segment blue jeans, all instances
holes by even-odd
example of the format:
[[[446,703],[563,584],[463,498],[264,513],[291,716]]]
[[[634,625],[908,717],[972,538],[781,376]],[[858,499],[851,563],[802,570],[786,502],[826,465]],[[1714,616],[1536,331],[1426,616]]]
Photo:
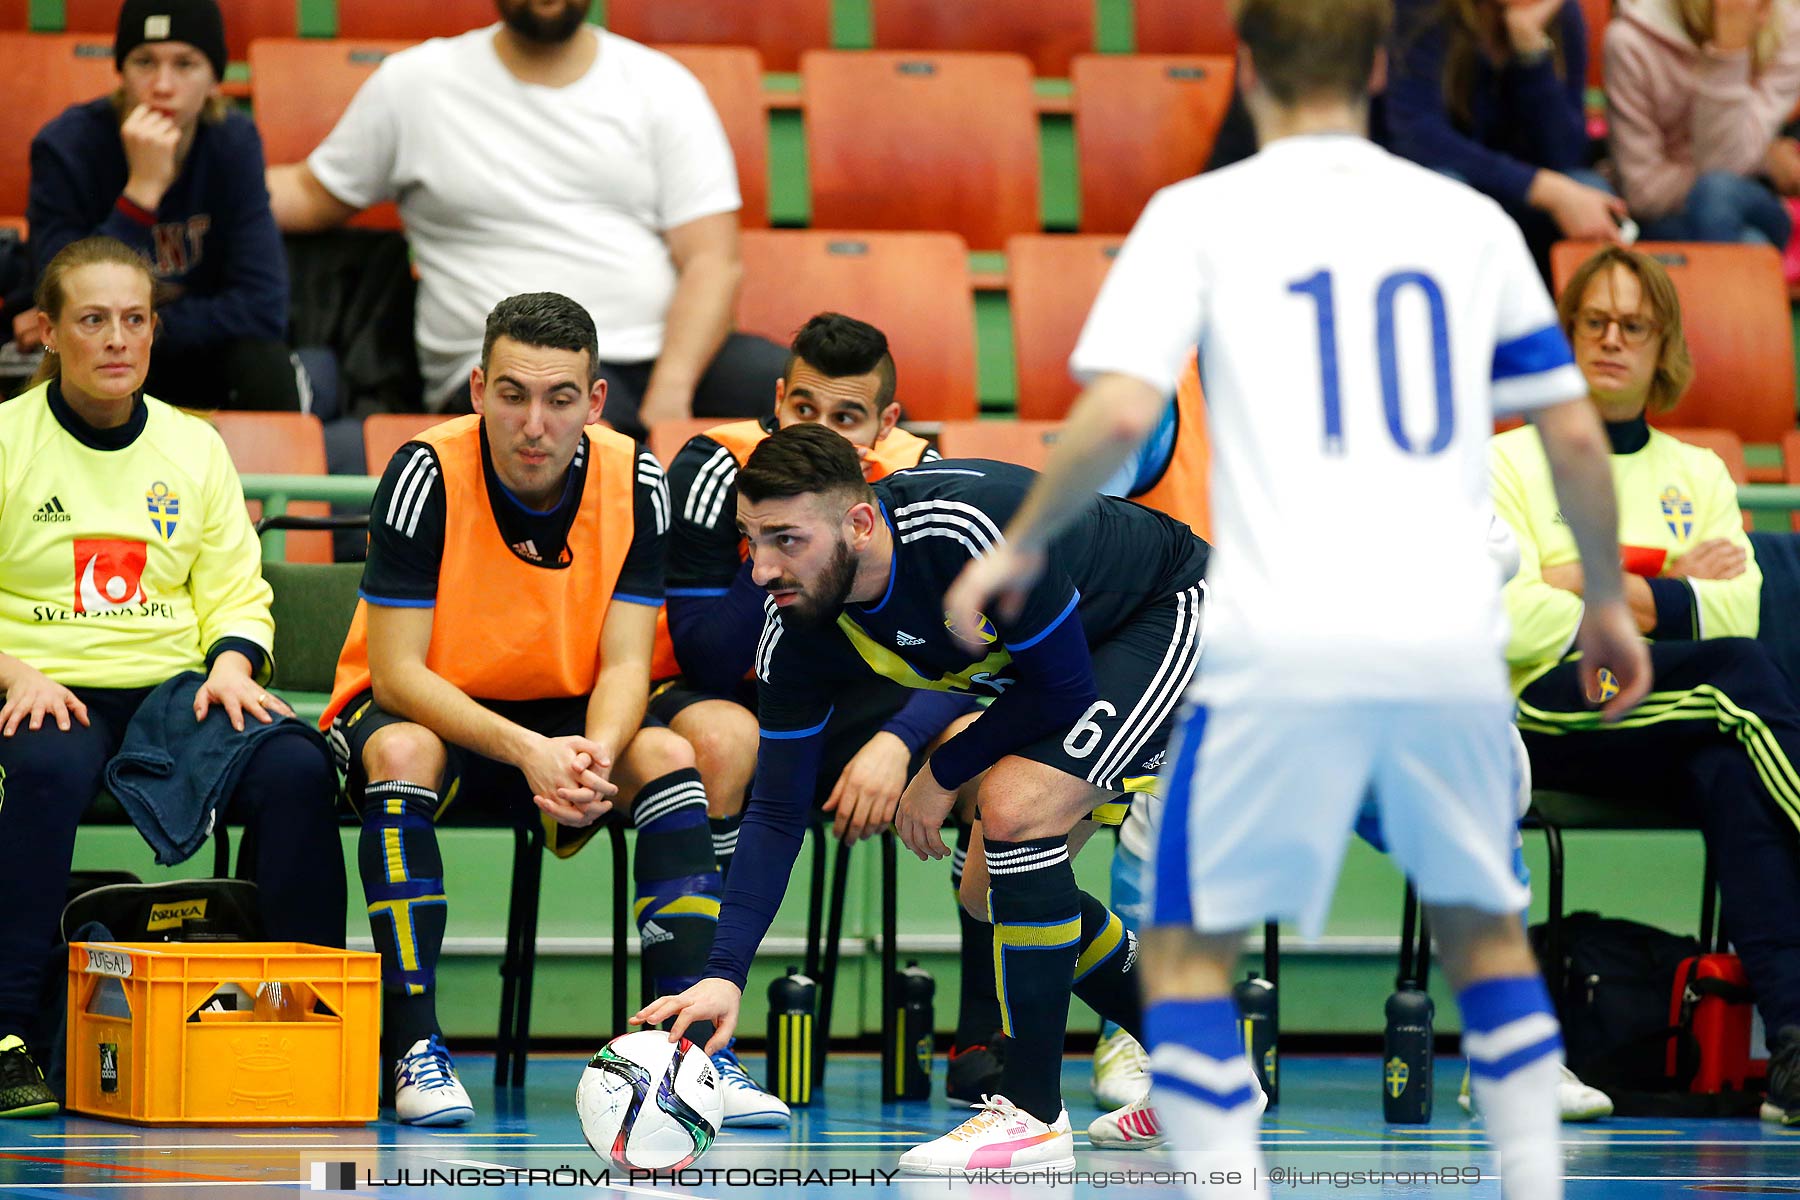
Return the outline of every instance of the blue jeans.
[[[1780,197],[1760,180],[1723,172],[1702,173],[1691,189],[1681,210],[1642,224],[1642,235],[1650,240],[1769,244],[1780,250],[1785,249],[1792,234],[1792,218]]]

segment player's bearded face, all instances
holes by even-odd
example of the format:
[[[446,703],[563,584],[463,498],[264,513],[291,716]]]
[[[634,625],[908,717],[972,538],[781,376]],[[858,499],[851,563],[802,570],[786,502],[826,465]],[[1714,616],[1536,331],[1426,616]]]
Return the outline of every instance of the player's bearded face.
[[[840,536],[835,539],[830,557],[815,579],[810,584],[795,576],[783,576],[765,585],[768,591],[794,591],[797,597],[783,609],[787,619],[809,626],[822,626],[834,622],[850,594],[856,576],[856,561],[846,541]]]
[[[578,31],[585,20],[589,5],[585,0],[502,0],[500,7],[502,20],[514,33],[534,43],[545,45],[556,45],[567,41]]]

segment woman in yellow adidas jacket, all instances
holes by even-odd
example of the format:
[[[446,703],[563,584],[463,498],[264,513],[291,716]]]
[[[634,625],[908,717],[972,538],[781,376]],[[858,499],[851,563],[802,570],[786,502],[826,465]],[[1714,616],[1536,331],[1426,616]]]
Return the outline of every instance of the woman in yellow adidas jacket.
[[[194,702],[196,720],[228,721],[238,730],[291,712],[266,689],[273,629],[256,540],[226,448],[208,422],[141,394],[155,329],[152,274],[134,250],[112,238],[94,237],[69,244],[51,261],[39,285],[40,329],[50,350],[38,385],[0,409],[0,782],[0,1117],[48,1115],[58,1108],[24,1041],[35,1021],[41,975],[54,944],[79,822],[138,708],[155,688],[182,672],[205,672]],[[226,805],[226,818],[243,822],[267,937],[342,946],[346,906],[341,852],[332,810],[335,780],[326,750],[305,726],[257,739]]]
[[[1674,286],[1660,264],[1643,253],[1608,247],[1582,266],[1560,297],[1559,312],[1610,438],[1628,597],[1651,649],[1656,685],[1645,702],[1616,724],[1604,725],[1581,689],[1571,649],[1583,613],[1581,573],[1572,536],[1557,507],[1538,435],[1528,426],[1494,439],[1493,491],[1496,508],[1518,535],[1521,565],[1505,593],[1511,628],[1508,654],[1523,733],[1537,786],[1633,800],[1650,795],[1679,797],[1698,820],[1722,882],[1724,922],[1758,997],[1772,1051],[1768,1119],[1800,1124],[1800,775],[1800,702],[1769,654],[1757,640],[1761,578],[1746,538],[1734,484],[1719,456],[1647,426],[1645,410],[1673,408],[1693,376]]]

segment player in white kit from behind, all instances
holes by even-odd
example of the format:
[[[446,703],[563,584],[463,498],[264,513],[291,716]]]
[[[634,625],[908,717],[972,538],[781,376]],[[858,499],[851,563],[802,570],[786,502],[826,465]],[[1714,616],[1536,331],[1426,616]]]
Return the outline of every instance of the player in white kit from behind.
[[[1365,795],[1373,793],[1390,851],[1424,896],[1461,1009],[1477,1102],[1500,1158],[1507,1200],[1558,1200],[1563,1195],[1557,1105],[1561,1035],[1518,917],[1528,897],[1510,866],[1515,813],[1500,581],[1482,543],[1489,521],[1487,443],[1496,413],[1525,412],[1540,428],[1590,584],[1578,643],[1596,696],[1603,667],[1612,716],[1635,704],[1649,686],[1649,661],[1623,598],[1606,441],[1520,232],[1494,203],[1462,185],[1392,156],[1366,140],[1367,95],[1385,70],[1381,49],[1393,19],[1388,0],[1240,0],[1238,76],[1264,149],[1250,161],[1163,189],[1147,206],[1106,279],[1071,361],[1087,388],[1043,477],[995,552],[971,565],[946,599],[952,619],[1014,596],[1039,567],[1046,539],[1152,426],[1191,346],[1198,344],[1208,407],[1215,543],[1206,642],[1187,725],[1168,771],[1144,959],[1154,1099],[1179,1162],[1198,1173],[1202,1197],[1265,1195],[1254,1081],[1228,993],[1245,931],[1272,917],[1296,922],[1308,937],[1321,931],[1350,828]],[[1208,1183],[1218,1170],[1238,1170],[1240,1182]]]

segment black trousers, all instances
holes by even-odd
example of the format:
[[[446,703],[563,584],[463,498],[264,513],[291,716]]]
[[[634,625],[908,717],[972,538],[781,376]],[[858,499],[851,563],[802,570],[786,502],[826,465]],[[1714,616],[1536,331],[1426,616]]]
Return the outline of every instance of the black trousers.
[[[55,944],[80,818],[101,789],[105,764],[118,750],[133,714],[151,689],[72,688],[88,709],[90,724],[61,731],[49,716],[35,733],[22,724],[11,738],[0,737],[0,914],[0,1036],[25,1035],[34,1018],[44,964]],[[277,734],[259,744],[226,807],[225,818],[246,825],[239,871],[257,881],[264,932],[269,939],[342,947],[346,912],[345,872],[334,811],[336,778],[328,753],[309,737]]]
[[[1769,1034],[1800,1022],[1800,741],[1800,700],[1766,649],[1753,639],[1725,638],[1696,642],[1661,642],[1650,647],[1656,682],[1647,701],[1615,725],[1603,725],[1581,695],[1577,661],[1562,664],[1529,685],[1520,697],[1519,725],[1530,755],[1535,785],[1629,801],[1649,796],[1672,798],[1697,820],[1713,858],[1720,883],[1724,929],[1741,957]]]
[[[763,416],[772,411],[775,383],[781,378],[789,351],[764,338],[734,332],[728,336],[697,384],[691,409],[697,417],[742,418]],[[609,382],[603,416],[616,430],[641,440],[648,436],[638,413],[655,361],[634,363],[602,362],[599,373]]]

